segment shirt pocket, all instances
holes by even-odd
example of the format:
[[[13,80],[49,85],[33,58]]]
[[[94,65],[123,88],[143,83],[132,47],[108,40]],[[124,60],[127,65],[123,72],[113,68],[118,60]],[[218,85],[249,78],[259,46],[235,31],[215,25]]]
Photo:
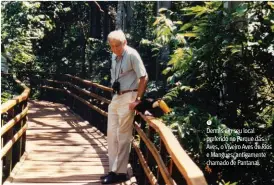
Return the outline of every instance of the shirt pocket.
[[[123,65],[122,66],[121,68],[120,75],[124,76],[125,75],[132,71],[133,69],[131,65],[130,60],[127,64]]]

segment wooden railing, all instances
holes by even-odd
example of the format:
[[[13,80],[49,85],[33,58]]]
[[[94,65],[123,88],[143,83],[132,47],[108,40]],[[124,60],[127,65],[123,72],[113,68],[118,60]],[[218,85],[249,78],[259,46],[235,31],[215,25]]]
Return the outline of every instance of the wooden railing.
[[[155,184],[181,185],[185,184],[190,185],[206,185],[207,183],[202,172],[183,149],[178,141],[169,128],[159,119],[139,113],[139,120],[137,117],[134,126],[135,133],[132,145],[134,149],[131,153],[130,160],[135,175],[138,181],[138,183],[143,185],[150,184],[157,185]],[[52,101],[66,104],[75,112],[95,126],[106,135],[107,128],[107,110],[111,97],[112,89],[96,83],[73,76],[66,74],[68,75],[54,75],[52,79],[44,79],[41,85],[41,98]]]
[[[10,174],[10,173],[25,151],[26,134],[27,122],[26,124],[28,108],[27,103],[30,92],[30,89],[13,76],[11,74],[1,74],[1,76],[4,75],[5,78],[12,77],[18,85],[22,87],[23,91],[20,95],[2,104],[1,105],[1,174],[0,185]]]

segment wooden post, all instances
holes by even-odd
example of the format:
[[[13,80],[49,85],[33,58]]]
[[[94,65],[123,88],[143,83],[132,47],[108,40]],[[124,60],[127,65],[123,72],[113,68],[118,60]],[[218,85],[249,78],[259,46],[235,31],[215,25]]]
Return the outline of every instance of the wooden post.
[[[3,159],[1,159],[0,166],[1,170],[0,175],[0,185],[4,184],[3,183]],[[3,147],[3,140],[1,136],[1,150]],[[1,128],[3,126],[4,122],[3,118],[2,120],[1,118]],[[2,119],[2,114],[1,117]]]
[[[6,159],[6,165],[8,174],[4,174],[8,177],[12,169],[12,155],[13,149],[12,147],[8,153],[7,152]],[[13,129],[10,129],[6,134],[6,141],[9,141],[13,136]],[[15,115],[14,111],[14,107],[9,111],[8,112],[8,120],[12,119],[12,117],[13,119]]]

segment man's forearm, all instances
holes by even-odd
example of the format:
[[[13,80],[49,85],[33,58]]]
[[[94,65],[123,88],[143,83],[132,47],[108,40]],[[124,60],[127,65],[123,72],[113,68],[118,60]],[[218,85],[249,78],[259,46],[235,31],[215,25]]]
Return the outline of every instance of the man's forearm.
[[[141,77],[139,81],[138,90],[137,97],[136,98],[140,97],[140,98],[144,95],[147,85],[148,80],[148,76],[143,76],[145,77]]]

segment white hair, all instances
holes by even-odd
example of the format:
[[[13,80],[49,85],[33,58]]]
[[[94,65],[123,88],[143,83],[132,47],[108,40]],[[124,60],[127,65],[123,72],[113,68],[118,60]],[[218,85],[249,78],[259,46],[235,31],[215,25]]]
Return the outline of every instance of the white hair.
[[[112,39],[120,41],[122,43],[123,43],[127,40],[126,39],[124,32],[121,30],[117,30],[110,32],[108,36],[108,41]]]

